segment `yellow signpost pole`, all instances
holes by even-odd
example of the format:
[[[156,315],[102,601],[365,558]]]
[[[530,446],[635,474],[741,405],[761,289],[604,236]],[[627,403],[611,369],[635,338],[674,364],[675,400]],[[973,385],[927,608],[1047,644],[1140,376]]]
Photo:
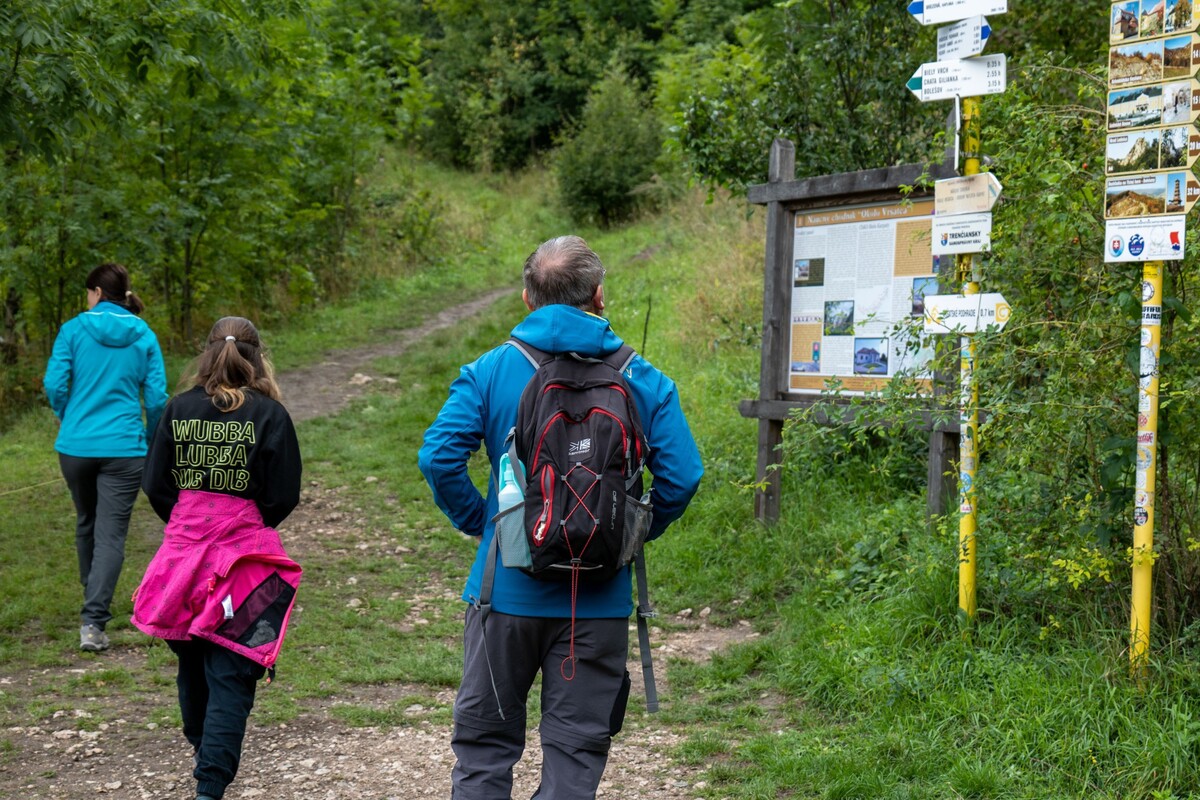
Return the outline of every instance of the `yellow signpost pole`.
[[[1138,419],[1136,453],[1134,529],[1132,555],[1132,584],[1130,654],[1131,666],[1136,674],[1145,667],[1149,651],[1152,600],[1153,544],[1159,391],[1159,361],[1161,350],[1161,328],[1164,262],[1146,262],[1143,267],[1142,314],[1138,402]]]
[[[979,390],[974,377],[976,358],[976,343],[973,335],[963,335],[960,341],[960,418],[959,533],[958,545],[959,559],[959,612],[967,622],[973,622],[976,613],[977,549],[976,489],[975,483],[978,460]],[[980,173],[980,139],[979,98],[962,98],[962,114],[961,121],[965,176]],[[980,290],[974,254],[958,255],[958,271],[964,296],[979,294]]]

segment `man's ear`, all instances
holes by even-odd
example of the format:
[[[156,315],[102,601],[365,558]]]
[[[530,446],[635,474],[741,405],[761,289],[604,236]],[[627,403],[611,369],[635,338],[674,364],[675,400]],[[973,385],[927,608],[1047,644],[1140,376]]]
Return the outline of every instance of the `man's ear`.
[[[597,313],[603,311],[605,307],[604,295],[603,290],[603,285],[601,285],[596,288],[593,298],[592,303]]]
[[[522,289],[522,299],[529,310],[533,311],[534,309],[531,303],[530,303],[528,291],[527,289]]]

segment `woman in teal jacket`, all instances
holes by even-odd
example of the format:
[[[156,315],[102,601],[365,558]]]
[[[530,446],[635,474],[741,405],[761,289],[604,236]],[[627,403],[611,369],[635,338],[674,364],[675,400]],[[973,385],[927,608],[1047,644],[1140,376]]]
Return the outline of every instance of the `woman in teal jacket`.
[[[43,383],[51,406],[61,425],[55,448],[76,508],[76,544],[84,601],[81,612],[80,648],[87,651],[101,651],[110,645],[104,628],[112,616],[109,607],[123,564],[129,518],[140,487],[149,431],[153,431],[167,401],[165,370],[157,337],[139,315],[145,306],[132,291],[126,267],[108,262],[93,269],[86,280],[88,310],[65,323],[58,333]]]

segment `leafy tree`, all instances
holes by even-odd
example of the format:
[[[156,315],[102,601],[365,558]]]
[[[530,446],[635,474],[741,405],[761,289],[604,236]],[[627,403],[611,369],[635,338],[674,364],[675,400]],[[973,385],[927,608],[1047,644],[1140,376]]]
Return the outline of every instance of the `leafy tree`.
[[[577,132],[563,144],[556,158],[556,172],[561,199],[576,218],[609,224],[631,217],[640,204],[637,189],[649,182],[661,150],[661,136],[657,120],[623,70],[615,69],[596,88],[589,98]]]

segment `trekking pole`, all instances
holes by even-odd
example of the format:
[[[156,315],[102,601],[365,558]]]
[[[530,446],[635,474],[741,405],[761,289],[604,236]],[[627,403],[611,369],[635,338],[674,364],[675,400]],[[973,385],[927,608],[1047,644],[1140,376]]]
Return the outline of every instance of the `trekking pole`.
[[[643,336],[639,352],[644,358],[645,354],[649,322],[652,305],[652,294],[649,294],[647,300],[647,308],[644,321]]]

